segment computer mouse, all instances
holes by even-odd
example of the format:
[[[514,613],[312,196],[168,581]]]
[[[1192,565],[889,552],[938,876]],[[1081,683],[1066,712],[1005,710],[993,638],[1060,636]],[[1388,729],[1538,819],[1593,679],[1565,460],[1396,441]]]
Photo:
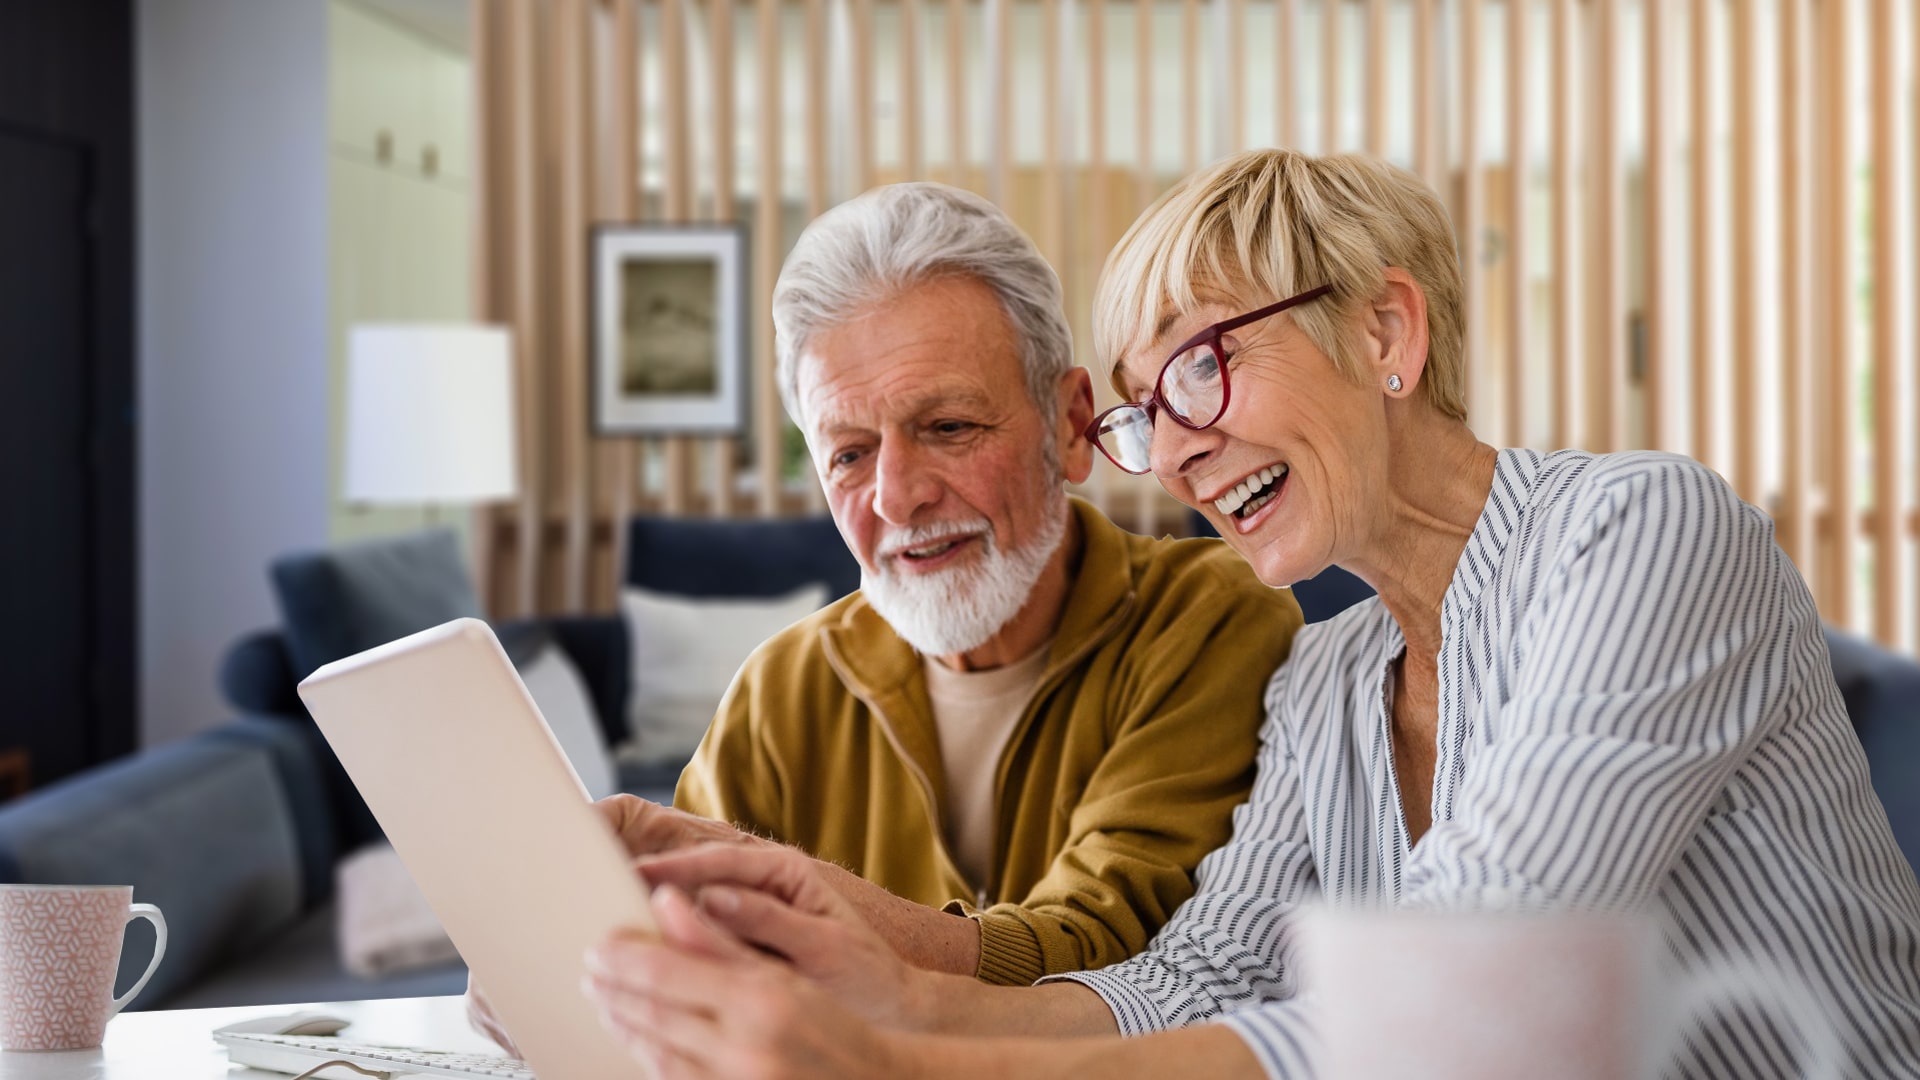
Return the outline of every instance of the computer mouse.
[[[235,1033],[298,1036],[333,1036],[349,1025],[349,1021],[338,1017],[319,1013],[305,1012],[253,1018],[221,1027],[217,1031]]]

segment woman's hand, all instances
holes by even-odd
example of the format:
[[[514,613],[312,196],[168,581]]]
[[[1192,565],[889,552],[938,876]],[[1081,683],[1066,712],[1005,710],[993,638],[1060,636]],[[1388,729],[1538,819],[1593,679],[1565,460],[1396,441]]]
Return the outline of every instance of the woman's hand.
[[[876,1078],[901,1075],[900,1038],[877,1030],[842,1006],[834,994],[708,922],[682,890],[665,884],[653,892],[653,911],[662,936],[658,942],[619,932],[588,954],[585,990],[607,1028],[662,1080],[703,1077],[796,1080],[815,1077]]]
[[[595,802],[594,807],[608,823],[631,856],[653,855],[703,843],[728,843],[770,846],[769,842],[743,832],[726,823],[704,818],[648,801],[630,794],[617,794]]]
[[[829,880],[831,868],[798,851],[775,845],[708,844],[638,861],[638,867],[650,885],[696,897],[700,914],[731,937],[776,955],[843,1006],[871,1022],[895,1029],[926,1030],[933,1012],[935,985],[943,976],[917,970],[880,936]]]

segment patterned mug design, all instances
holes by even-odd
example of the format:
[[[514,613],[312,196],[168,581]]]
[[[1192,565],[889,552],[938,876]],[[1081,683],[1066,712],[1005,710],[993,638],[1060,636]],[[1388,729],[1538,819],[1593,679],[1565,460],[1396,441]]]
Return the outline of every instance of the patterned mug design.
[[[70,886],[0,885],[0,1047],[10,1051],[87,1049],[101,1044],[107,1021],[129,1003],[156,971],[166,947],[167,929],[159,909],[149,904],[131,904],[132,886]],[[155,953],[144,974],[123,996],[113,997],[113,985],[121,954],[125,926],[135,918],[147,918],[156,929]]]

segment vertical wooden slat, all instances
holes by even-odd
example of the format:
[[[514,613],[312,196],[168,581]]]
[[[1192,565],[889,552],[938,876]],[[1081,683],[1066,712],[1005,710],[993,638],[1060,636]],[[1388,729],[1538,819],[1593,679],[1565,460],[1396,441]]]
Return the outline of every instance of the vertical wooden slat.
[[[757,510],[763,518],[781,514],[783,487],[782,467],[784,426],[777,386],[771,299],[782,256],[783,171],[782,166],[782,18],[783,0],[758,0],[757,66],[758,90],[758,167],[755,234],[751,246],[754,269],[754,306],[755,314],[753,394],[757,448]]]
[[[1818,589],[1819,576],[1815,571],[1811,500],[1810,426],[1813,392],[1810,337],[1813,320],[1810,308],[1808,230],[1810,212],[1807,158],[1808,108],[1806,100],[1812,81],[1808,76],[1806,0],[1779,0],[1779,98],[1781,134],[1779,145],[1781,262],[1780,283],[1781,337],[1781,398],[1784,415],[1782,547],[1811,585]]]
[[[1824,136],[1818,160],[1824,168],[1819,204],[1824,211],[1818,232],[1825,240],[1821,266],[1822,320],[1825,331],[1820,346],[1827,375],[1825,415],[1821,419],[1826,442],[1824,470],[1824,620],[1842,627],[1851,626],[1856,512],[1852,434],[1855,365],[1852,344],[1856,205],[1851,124],[1837,121],[1850,116],[1849,79],[1853,66],[1851,3],[1828,0],[1822,6],[1823,80],[1822,125]]]
[[[1137,161],[1138,202],[1142,211],[1153,202],[1158,187],[1154,162],[1153,86],[1154,54],[1153,11],[1156,0],[1134,0],[1136,9],[1136,124],[1135,144]],[[1134,494],[1136,528],[1144,533],[1149,529],[1156,501],[1155,485],[1130,476],[1125,479]]]
[[[1065,247],[1066,213],[1062,181],[1061,78],[1061,0],[1040,0],[1042,23],[1041,114],[1042,146],[1041,195],[1043,205],[1040,241],[1044,256],[1065,280],[1071,275]]]
[[[827,60],[825,0],[805,0],[806,24],[806,191],[808,219],[812,220],[826,211],[828,197],[828,157],[825,113],[827,105]],[[808,507],[816,512],[824,507],[824,494],[814,469],[803,469]]]
[[[533,362],[539,356],[540,324],[536,219],[538,211],[535,99],[538,75],[535,59],[535,12],[532,5],[512,5],[509,29],[513,94],[512,118],[513,318],[516,352],[521,490],[516,538],[518,614],[538,614],[537,573],[544,533],[542,515],[544,460],[539,413],[543,400]]]
[[[1293,149],[1299,146],[1297,106],[1297,84],[1293,59],[1296,54],[1295,36],[1298,23],[1298,0],[1274,0],[1276,28],[1274,76],[1275,80],[1276,146]],[[1417,0],[1425,5],[1433,0]]]
[[[667,222],[683,223],[689,220],[691,204],[691,156],[689,124],[690,101],[687,91],[686,58],[685,0],[660,0],[661,66],[661,112],[665,128],[663,217]],[[682,516],[690,510],[692,487],[692,448],[689,438],[675,436],[665,440],[665,486],[663,507],[668,516]]]
[[[1477,376],[1487,336],[1480,324],[1480,313],[1485,310],[1486,277],[1481,254],[1482,209],[1484,181],[1480,156],[1480,66],[1482,25],[1480,0],[1460,0],[1459,53],[1460,58],[1461,190],[1458,222],[1464,293],[1465,349],[1462,377],[1470,416],[1477,427],[1487,424],[1486,403],[1478,399],[1486,382]]]
[[[967,139],[967,96],[970,88],[965,71],[965,0],[946,0],[947,79],[950,169],[950,182],[955,186],[967,186],[969,181],[968,159],[970,155]]]
[[[1225,64],[1225,99],[1224,104],[1226,131],[1224,153],[1236,153],[1246,148],[1245,87],[1246,78],[1245,17],[1245,0],[1224,0],[1226,49]]]
[[[1345,2],[1341,0],[1322,0],[1322,20],[1323,46],[1320,61],[1323,66],[1323,105],[1321,148],[1322,153],[1333,153],[1341,150],[1342,84],[1344,74],[1343,29]]]
[[[551,53],[559,86],[561,152],[559,158],[558,310],[569,313],[586,311],[586,230],[589,223],[592,167],[587,110],[591,92],[589,63],[591,11],[586,0],[564,0],[554,8],[555,23]],[[560,342],[558,379],[562,395],[556,411],[565,525],[561,583],[564,611],[585,611],[589,520],[590,447],[586,416],[588,359],[586,353],[585,320],[578,318],[559,318]]]
[[[1600,453],[1622,447],[1620,392],[1625,383],[1624,312],[1624,271],[1621,246],[1624,217],[1623,173],[1620,124],[1620,94],[1621,44],[1619,0],[1594,0],[1596,74],[1587,81],[1592,90],[1595,122],[1594,153],[1590,172],[1594,194],[1593,225],[1594,304],[1589,328],[1594,343],[1589,358],[1587,391],[1587,448]]]
[[[707,4],[712,88],[711,92],[713,161],[714,165],[712,219],[717,222],[732,222],[736,216],[736,118],[734,76],[734,0],[703,0]],[[740,443],[735,435],[708,439],[713,483],[711,506],[717,517],[733,517]]]
[[[610,135],[615,160],[612,171],[613,185],[606,213],[614,221],[637,221],[641,216],[641,161],[642,111],[640,107],[640,61],[638,0],[614,0],[612,25]],[[611,551],[612,581],[619,582],[626,563],[627,521],[633,512],[637,487],[645,473],[645,442],[635,439],[630,444],[612,442],[616,457],[611,514]]]
[[[1367,83],[1366,143],[1369,154],[1384,159],[1387,155],[1390,75],[1392,68],[1384,59],[1388,56],[1387,31],[1388,7],[1387,0],[1368,0],[1366,11],[1367,44],[1361,55],[1373,58],[1373,62],[1363,65]],[[1509,0],[1510,4],[1519,4],[1523,0]]]
[[[1757,153],[1756,86],[1753,78],[1759,44],[1753,0],[1735,0],[1729,10],[1731,141],[1729,168],[1730,195],[1731,347],[1733,395],[1733,455],[1729,481],[1747,502],[1761,502],[1756,432],[1760,419],[1760,379],[1757,324],[1759,319],[1757,267],[1760,224],[1757,211],[1756,182],[1760,167]]]
[[[1691,414],[1691,454],[1701,461],[1713,465],[1718,453],[1714,363],[1718,353],[1718,307],[1715,287],[1720,271],[1720,260],[1714,242],[1713,216],[1716,205],[1713,119],[1713,14],[1719,0],[1693,0],[1690,55],[1691,192],[1689,209],[1692,270],[1690,296],[1691,347],[1689,351]]]
[[[1011,151],[1012,85],[1015,75],[1011,46],[1012,0],[985,0],[983,50],[986,56],[986,77],[988,84],[988,197],[1005,208],[1013,197]]]
[[[1187,173],[1196,170],[1201,162],[1200,135],[1202,125],[1201,78],[1199,53],[1200,45],[1199,11],[1198,0],[1182,0],[1182,49],[1181,72],[1183,112],[1183,159]]]
[[[1087,180],[1088,223],[1084,232],[1088,281],[1094,280],[1108,249],[1108,220],[1110,215],[1106,139],[1106,47],[1106,0],[1088,0],[1088,23],[1087,122],[1089,126],[1089,146]],[[1114,472],[1097,459],[1088,484],[1090,498],[1102,512],[1111,515],[1111,479]],[[1096,402],[1104,400],[1103,380],[1094,378]],[[1081,343],[1082,352],[1089,351],[1090,338],[1082,336]],[[1084,316],[1086,305],[1078,305]]]
[[[477,322],[504,323],[507,311],[495,286],[499,268],[509,264],[502,246],[506,230],[500,216],[501,144],[499,129],[506,72],[503,63],[505,47],[496,7],[485,0],[469,0],[468,15],[472,29],[470,92],[475,103],[474,148],[476,167],[473,185],[473,252],[469,285],[471,308]],[[498,613],[500,598],[494,574],[500,514],[494,507],[478,506],[471,513],[471,570],[482,611]]]
[[[900,132],[903,170],[908,179],[922,179],[925,173],[921,136],[921,113],[920,86],[926,70],[921,65],[920,0],[900,0],[900,28],[899,32],[901,125]]]
[[[1551,398],[1550,447],[1561,448],[1572,445],[1572,411],[1580,362],[1581,314],[1576,276],[1576,220],[1574,200],[1574,133],[1577,124],[1574,95],[1574,0],[1552,0],[1551,23],[1550,106],[1554,114],[1551,128],[1555,336],[1555,386]]]
[[[1645,404],[1645,445],[1657,449],[1666,448],[1666,375],[1669,323],[1672,158],[1673,146],[1670,33],[1672,5],[1648,2],[1643,8],[1643,52],[1645,72],[1644,118],[1645,148],[1643,157],[1644,213],[1643,389]]]
[[[1435,0],[1413,0],[1413,20],[1410,46],[1412,54],[1410,92],[1414,122],[1414,151],[1416,171],[1436,194],[1444,195],[1447,189],[1440,118],[1443,94],[1437,83],[1438,67],[1434,57],[1436,37]]]
[[[853,190],[844,194],[851,195],[864,191],[874,183],[875,156],[874,119],[872,0],[848,0],[851,18],[850,45],[853,101],[849,120],[852,124],[854,163]]]
[[[1873,628],[1875,638],[1890,648],[1902,647],[1902,606],[1906,599],[1903,533],[1904,462],[1901,451],[1899,370],[1907,356],[1902,330],[1900,303],[1906,294],[1901,248],[1903,199],[1906,188],[1901,160],[1900,102],[1907,97],[1900,65],[1901,44],[1898,6],[1909,0],[1874,0],[1871,34],[1873,197],[1873,386],[1873,471],[1874,533]]]
[[[1529,83],[1530,33],[1529,0],[1507,0],[1507,152],[1509,167],[1507,202],[1508,234],[1507,241],[1508,279],[1506,365],[1504,396],[1505,412],[1501,443],[1512,446],[1526,445],[1524,375],[1531,337],[1530,255],[1531,247],[1530,222],[1527,209],[1532,183],[1529,131],[1531,94]]]

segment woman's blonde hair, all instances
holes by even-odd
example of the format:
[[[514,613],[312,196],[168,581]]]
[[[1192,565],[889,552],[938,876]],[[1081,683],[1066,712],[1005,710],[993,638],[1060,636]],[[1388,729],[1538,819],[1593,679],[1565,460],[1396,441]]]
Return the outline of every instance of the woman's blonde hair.
[[[1143,346],[1158,334],[1163,317],[1190,312],[1204,302],[1229,296],[1256,307],[1330,283],[1332,294],[1288,312],[1296,325],[1352,379],[1367,378],[1346,333],[1350,315],[1379,294],[1387,266],[1408,271],[1426,295],[1429,349],[1420,391],[1442,414],[1465,420],[1462,289],[1455,240],[1446,211],[1434,194],[1412,174],[1359,154],[1316,156],[1285,150],[1255,150],[1235,155],[1185,179],[1156,201],[1126,233],[1107,259],[1094,299],[1094,352],[1110,376],[1126,351]]]

